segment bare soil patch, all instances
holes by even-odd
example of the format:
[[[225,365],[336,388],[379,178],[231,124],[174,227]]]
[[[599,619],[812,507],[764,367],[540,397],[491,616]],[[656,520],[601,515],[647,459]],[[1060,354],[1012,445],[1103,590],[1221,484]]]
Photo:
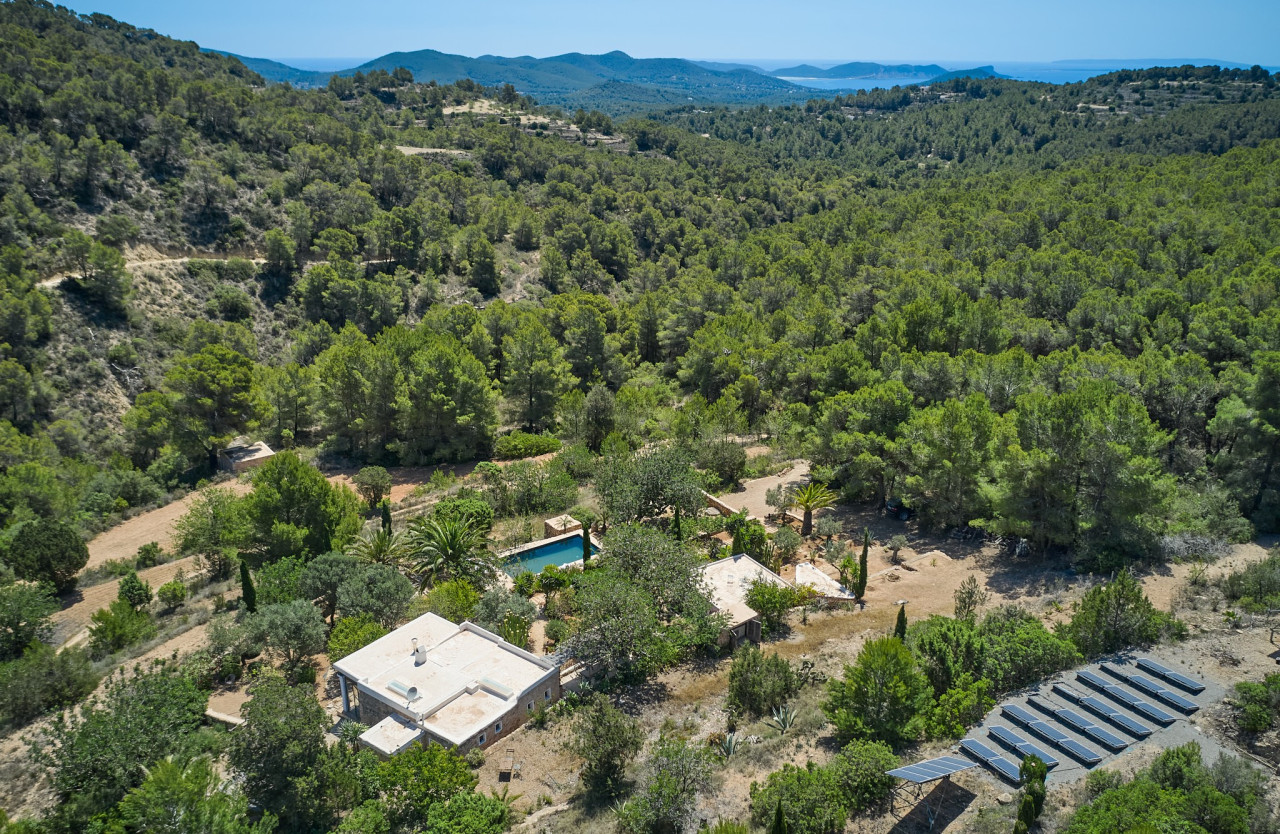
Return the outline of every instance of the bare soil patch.
[[[119,580],[110,580],[83,590],[76,590],[62,599],[63,608],[53,614],[54,632],[52,640],[54,645],[76,642],[87,637],[86,630],[94,613],[109,606],[118,596]],[[139,571],[138,576],[154,590],[175,578],[180,571],[189,577],[199,572],[195,557],[188,557],[170,563]]]
[[[108,561],[132,558],[143,545],[154,541],[170,552],[175,547],[176,523],[185,515],[200,496],[200,491],[195,491],[180,499],[164,506],[129,519],[95,537],[88,543],[89,557],[86,569],[101,565]],[[251,485],[237,480],[213,485],[219,488],[227,488],[237,495],[243,495],[251,491]]]

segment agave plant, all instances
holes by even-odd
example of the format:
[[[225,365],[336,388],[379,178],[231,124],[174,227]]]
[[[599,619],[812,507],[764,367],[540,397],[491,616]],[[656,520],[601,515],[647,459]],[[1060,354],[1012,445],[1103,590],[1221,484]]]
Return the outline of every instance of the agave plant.
[[[773,711],[773,723],[783,735],[794,725],[796,717],[796,713],[794,709],[786,705],[775,707]]]
[[[740,745],[740,742],[736,732],[730,732],[721,740],[718,746],[718,751],[721,756],[726,759],[732,757],[737,751]]]

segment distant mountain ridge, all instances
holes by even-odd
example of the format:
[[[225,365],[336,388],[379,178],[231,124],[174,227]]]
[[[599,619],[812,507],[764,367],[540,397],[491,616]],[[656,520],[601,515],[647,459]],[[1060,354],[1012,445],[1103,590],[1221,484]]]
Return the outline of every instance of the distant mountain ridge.
[[[709,102],[720,103],[797,102],[813,96],[812,90],[743,66],[725,65],[723,69],[711,69],[689,60],[673,58],[637,59],[619,50],[599,55],[571,53],[544,58],[483,55],[475,58],[427,49],[409,52],[393,52],[349,69],[329,73],[301,70],[276,61],[233,55],[270,82],[288,82],[297,86],[324,86],[331,76],[407,67],[417,81],[449,83],[466,77],[487,87],[508,84],[546,104],[571,105],[586,100],[612,100],[622,95],[622,104]]]
[[[824,69],[806,64],[774,70],[768,73],[774,77],[839,79],[848,78],[866,79],[904,77],[933,77],[942,75],[948,72],[945,68],[937,64],[923,65],[900,64],[896,65],[887,65],[871,62],[851,62]]]

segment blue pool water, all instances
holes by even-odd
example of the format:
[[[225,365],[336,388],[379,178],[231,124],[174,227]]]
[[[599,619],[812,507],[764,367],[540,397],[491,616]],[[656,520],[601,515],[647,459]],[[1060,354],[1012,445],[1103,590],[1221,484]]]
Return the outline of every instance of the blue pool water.
[[[582,537],[580,533],[564,539],[524,550],[509,556],[504,563],[504,571],[513,576],[526,570],[537,573],[549,564],[559,566],[580,560],[582,556]],[[597,549],[593,544],[592,553],[596,553]]]

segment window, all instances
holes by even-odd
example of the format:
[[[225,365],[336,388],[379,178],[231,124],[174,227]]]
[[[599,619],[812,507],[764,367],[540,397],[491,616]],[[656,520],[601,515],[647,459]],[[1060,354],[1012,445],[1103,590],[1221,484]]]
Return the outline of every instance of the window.
[[[486,734],[483,733],[478,736],[477,741],[477,745],[480,746],[484,745],[486,741]]]
[[[535,701],[529,701],[527,707],[528,712],[533,712],[535,709]]]
[[[503,723],[499,722],[495,724],[494,729],[495,735],[502,733],[502,724]]]
[[[549,701],[551,696],[551,690],[547,688],[544,692],[544,700],[545,700]]]

